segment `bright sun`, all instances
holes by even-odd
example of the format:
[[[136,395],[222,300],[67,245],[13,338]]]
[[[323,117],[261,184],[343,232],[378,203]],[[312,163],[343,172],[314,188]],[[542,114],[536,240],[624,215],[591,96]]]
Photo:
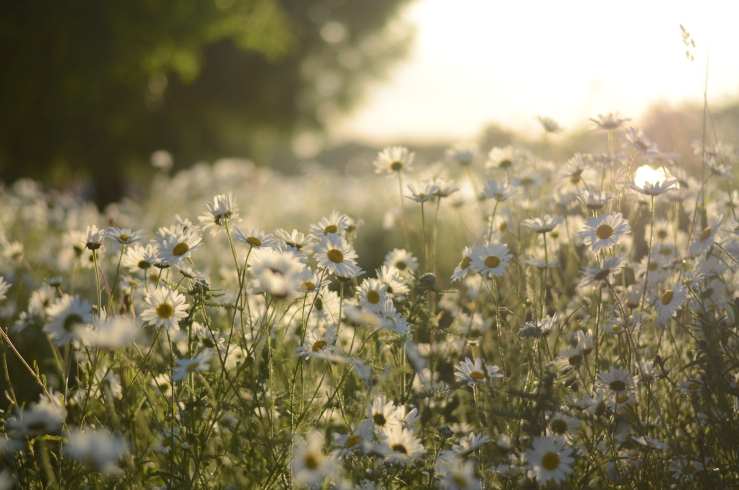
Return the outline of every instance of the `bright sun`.
[[[644,188],[646,182],[648,182],[654,185],[658,182],[664,182],[675,177],[663,167],[660,167],[656,169],[644,164],[635,171],[634,182],[639,188]]]

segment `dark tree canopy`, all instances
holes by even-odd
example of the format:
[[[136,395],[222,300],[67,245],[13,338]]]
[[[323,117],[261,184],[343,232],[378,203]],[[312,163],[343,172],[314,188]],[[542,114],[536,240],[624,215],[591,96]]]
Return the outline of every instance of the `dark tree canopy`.
[[[0,1],[0,178],[11,180],[26,176],[57,184],[72,176],[87,176],[95,185],[97,202],[103,204],[120,198],[125,177],[145,171],[150,154],[159,148],[171,151],[178,166],[225,155],[254,156],[300,130],[319,130],[356,100],[363,80],[381,74],[387,63],[403,55],[411,35],[389,23],[403,0],[137,0],[116,1],[82,0]]]

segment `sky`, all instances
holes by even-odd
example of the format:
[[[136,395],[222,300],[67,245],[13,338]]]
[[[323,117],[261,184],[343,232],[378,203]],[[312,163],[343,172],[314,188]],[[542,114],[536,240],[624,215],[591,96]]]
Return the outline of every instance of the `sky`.
[[[376,144],[463,140],[476,138],[487,124],[493,123],[518,131],[540,131],[536,116],[555,118],[565,129],[587,127],[589,117],[614,112],[633,119],[634,125],[653,102],[677,106],[688,101],[701,102],[707,55],[709,60],[708,98],[711,105],[739,98],[739,29],[735,28],[739,13],[739,1],[575,1],[417,0],[402,12],[401,20],[415,26],[416,38],[410,56],[391,70],[387,79],[369,84],[363,101],[333,129],[331,138],[336,141],[355,140]],[[691,51],[694,61],[687,61],[679,24],[684,25],[697,45]]]

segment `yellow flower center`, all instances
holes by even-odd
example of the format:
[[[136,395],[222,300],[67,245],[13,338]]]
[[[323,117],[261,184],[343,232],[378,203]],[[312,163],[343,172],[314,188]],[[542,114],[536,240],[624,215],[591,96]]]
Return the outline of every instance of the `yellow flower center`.
[[[400,161],[396,161],[398,160],[394,161],[389,164],[389,169],[390,167],[391,171],[395,171],[397,172],[401,170],[403,166],[403,163]]]
[[[370,290],[367,294],[367,301],[373,304],[377,304],[380,300],[380,294],[375,290]]]
[[[499,266],[501,261],[500,260],[497,256],[489,256],[485,259],[484,263],[487,268],[495,268]]]
[[[394,264],[397,269],[401,271],[406,269],[407,268],[407,264],[403,261],[398,261]]]
[[[332,224],[327,226],[324,229],[324,234],[337,233],[338,229],[338,228],[336,225]]]
[[[315,289],[316,287],[314,283],[310,281],[306,281],[301,284],[301,289],[307,291],[311,291]]]
[[[622,394],[616,398],[617,403],[622,404],[628,401],[629,399],[629,395],[627,394]]]
[[[362,439],[362,437],[358,435],[353,435],[347,439],[347,441],[345,445],[346,448],[350,448],[358,444]]]
[[[469,375],[470,378],[474,381],[479,381],[485,379],[485,375],[482,372],[478,371],[472,371]]]
[[[419,193],[418,196],[420,199],[424,199],[427,195],[428,194],[423,193]]]
[[[262,245],[262,241],[258,238],[249,236],[246,240],[246,244],[247,243],[253,246],[257,246],[258,247]]]
[[[582,362],[583,356],[579,354],[576,354],[568,358],[568,363],[569,365],[574,366],[578,365]]]
[[[512,166],[512,161],[508,160],[504,160],[499,163],[499,167],[504,169],[508,168]]]
[[[313,345],[311,349],[313,352],[317,352],[326,347],[327,344],[328,343],[322,340],[317,340]]]
[[[614,233],[614,229],[610,226],[605,224],[599,226],[596,230],[596,235],[600,240],[604,240],[608,239],[612,237]]]
[[[305,464],[307,468],[311,470],[315,470],[318,468],[319,464],[318,458],[313,454],[308,454],[305,459]]]
[[[129,240],[130,239],[130,235],[126,234],[122,234],[118,237],[122,240],[121,241],[125,242]]]
[[[529,177],[525,177],[520,180],[520,185],[525,186],[532,185],[533,183],[533,179]]]
[[[552,471],[558,468],[560,460],[558,453],[554,452],[546,452],[542,458],[542,465],[547,471]]]
[[[462,261],[461,261],[459,265],[461,270],[464,270],[468,268],[472,260],[472,258],[470,257],[464,257]]]
[[[174,313],[174,308],[172,304],[168,303],[162,303],[157,306],[156,311],[158,317],[165,319],[171,318]]]
[[[653,271],[657,270],[659,268],[659,264],[656,262],[650,262],[648,269],[650,272]]]
[[[497,192],[493,194],[494,197],[499,200],[503,197],[503,194],[499,192]]]
[[[555,433],[559,435],[566,434],[568,427],[568,423],[561,419],[554,419],[550,425],[550,429]]]
[[[661,301],[664,306],[668,305],[672,302],[674,294],[672,290],[666,290],[662,296]]]
[[[702,242],[706,240],[710,237],[712,230],[712,228],[710,227],[706,227],[702,232],[699,238],[700,241]]]
[[[162,439],[161,443],[162,447],[168,447],[170,446],[170,442],[169,441],[166,437]]]
[[[469,483],[466,478],[462,474],[458,473],[454,473],[452,477],[452,479],[456,485],[460,487],[461,488],[466,488],[469,484]]]
[[[691,382],[687,384],[687,388],[692,391],[694,391],[700,388],[701,384],[695,381],[691,381]]]
[[[507,222],[503,221],[498,227],[498,231],[502,233],[503,232],[507,230]]]
[[[385,425],[387,421],[383,413],[377,412],[375,414],[374,412],[372,419],[376,426],[383,426]]]
[[[643,151],[647,151],[648,150],[648,146],[642,141],[641,140],[637,140],[633,143],[636,145]]]
[[[336,263],[336,264],[340,264],[342,263],[344,259],[344,255],[343,254],[340,250],[336,249],[332,249],[327,252],[327,257],[330,261]]]
[[[181,256],[185,254],[190,248],[188,244],[183,242],[179,243],[173,248],[172,253],[177,256]]]
[[[192,372],[196,370],[199,367],[200,363],[199,361],[194,361],[187,366],[186,369],[187,372]]]

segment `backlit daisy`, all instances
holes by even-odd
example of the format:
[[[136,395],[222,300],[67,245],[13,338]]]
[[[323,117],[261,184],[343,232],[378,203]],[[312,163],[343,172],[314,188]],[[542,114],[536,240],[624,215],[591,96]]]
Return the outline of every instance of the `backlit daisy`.
[[[534,218],[523,220],[520,224],[531,229],[536,233],[547,233],[552,231],[555,227],[564,222],[563,216],[557,216],[553,217],[546,215],[540,218]]]
[[[134,232],[129,228],[121,228],[109,227],[105,233],[109,237],[115,240],[120,244],[129,245],[141,241],[145,237],[143,234],[143,230],[138,230]]]
[[[409,252],[404,249],[394,249],[393,251],[389,252],[385,255],[384,265],[395,268],[403,274],[404,274],[418,270],[418,260]]]
[[[120,459],[128,452],[128,444],[119,436],[113,435],[102,429],[88,429],[72,429],[68,435],[68,443],[64,449],[66,454],[89,466],[96,471],[103,473],[114,474],[122,473],[119,463]]]
[[[486,198],[495,200],[499,202],[505,201],[516,195],[518,191],[510,187],[510,185],[506,182],[499,183],[494,180],[487,180],[483,189],[482,193]]]
[[[143,310],[140,316],[142,320],[156,326],[163,326],[169,330],[171,330],[178,326],[180,320],[184,319],[188,315],[187,310],[189,306],[184,295],[166,286],[164,286],[150,292],[144,300],[147,308]]]
[[[590,117],[590,121],[594,123],[595,129],[611,131],[621,128],[625,122],[630,121],[629,118],[620,118],[618,112],[615,113],[610,113],[606,115],[598,114],[597,119],[591,118]]]
[[[364,279],[357,289],[356,293],[358,300],[358,305],[366,310],[374,312],[379,312],[382,308],[383,303],[387,297],[386,287],[382,282],[377,279]]]
[[[721,227],[723,220],[723,216],[719,214],[719,216],[711,220],[710,224],[701,231],[696,233],[694,239],[689,248],[689,253],[693,255],[705,255],[714,243],[717,235],[721,231]]]
[[[329,274],[344,275],[344,276],[356,274],[357,265],[355,261],[357,255],[349,243],[342,236],[335,234],[328,234],[320,237],[320,241],[315,247],[315,256],[319,267],[326,268]]]
[[[396,427],[400,428],[402,424],[401,420],[397,412],[396,407],[392,401],[393,400],[387,401],[384,395],[376,396],[372,403],[368,405],[367,415],[369,420],[371,420],[377,432],[386,431],[392,427]]]
[[[427,181],[418,183],[418,190],[416,190],[416,185],[408,184],[407,187],[410,191],[410,195],[404,195],[404,197],[408,198],[417,202],[422,203],[427,201],[434,197],[439,188],[431,181]]]
[[[416,153],[411,152],[405,147],[396,146],[394,147],[388,147],[382,150],[378,155],[374,163],[375,169],[375,173],[386,173],[391,174],[402,171],[409,172],[412,168],[412,164]]]
[[[675,315],[678,309],[687,300],[687,289],[681,285],[676,285],[669,289],[662,290],[656,298],[655,302],[658,315],[657,322],[658,324],[663,325],[667,324],[671,318]]]
[[[177,359],[176,364],[172,369],[172,381],[180,381],[193,372],[200,372],[209,370],[209,362],[213,355],[213,350],[205,348],[195,357],[191,359]]]
[[[596,218],[589,219],[584,228],[579,234],[584,244],[590,246],[592,251],[596,253],[602,249],[616,245],[620,242],[623,235],[631,232],[631,228],[620,212],[602,215]]]
[[[197,218],[203,226],[203,231],[213,227],[210,234],[215,235],[225,224],[238,216],[238,207],[231,193],[227,195],[223,194],[214,196],[213,204],[207,202],[202,205],[209,211]]]
[[[324,217],[316,224],[310,225],[310,231],[317,236],[321,235],[336,234],[344,234],[350,220],[346,214],[340,214],[334,210],[328,218]]]
[[[503,148],[496,147],[492,148],[488,154],[488,159],[485,165],[485,169],[491,170],[497,168],[507,170],[513,166],[517,159],[516,151],[510,145]]]
[[[198,248],[202,240],[200,234],[192,231],[182,232],[175,230],[173,232],[163,229],[165,232],[160,235],[160,239],[157,250],[158,257],[166,264],[170,265],[174,265],[178,264],[191,256],[192,252]]]
[[[308,359],[318,353],[323,353],[325,354],[333,352],[334,347],[337,337],[336,326],[330,325],[324,334],[317,328],[307,332],[302,346],[295,349],[295,357],[299,358],[303,357]]]
[[[480,480],[475,477],[475,462],[471,461],[465,461],[459,458],[437,461],[436,470],[437,475],[440,479],[439,484],[441,488],[451,490],[480,490],[483,488]]]
[[[619,255],[615,257],[611,257],[604,260],[602,264],[597,264],[593,267],[586,267],[586,271],[583,273],[583,277],[578,287],[585,287],[591,285],[598,287],[605,281],[613,283],[614,275],[619,274],[622,270],[625,263],[625,258]]]
[[[446,160],[458,163],[463,166],[470,165],[474,159],[477,153],[477,146],[475,143],[467,142],[459,142],[452,147],[446,150],[445,155]]]
[[[455,381],[468,383],[468,386],[472,386],[476,383],[480,382],[484,382],[488,379],[487,370],[483,369],[481,358],[476,357],[474,364],[468,356],[460,364],[454,366],[455,372]]]
[[[271,247],[274,242],[273,234],[268,234],[262,231],[257,227],[252,225],[244,229],[235,226],[231,237],[237,240],[248,245],[252,248]]]
[[[380,438],[382,442],[382,451],[388,463],[397,463],[403,465],[415,465],[415,461],[421,457],[425,453],[425,449],[419,438],[411,431],[398,425],[385,429],[380,434]]]
[[[471,269],[475,272],[483,275],[494,276],[501,276],[505,273],[505,269],[508,265],[508,261],[513,257],[508,252],[508,248],[507,244],[485,243],[477,247],[473,247],[472,258],[470,265]]]

